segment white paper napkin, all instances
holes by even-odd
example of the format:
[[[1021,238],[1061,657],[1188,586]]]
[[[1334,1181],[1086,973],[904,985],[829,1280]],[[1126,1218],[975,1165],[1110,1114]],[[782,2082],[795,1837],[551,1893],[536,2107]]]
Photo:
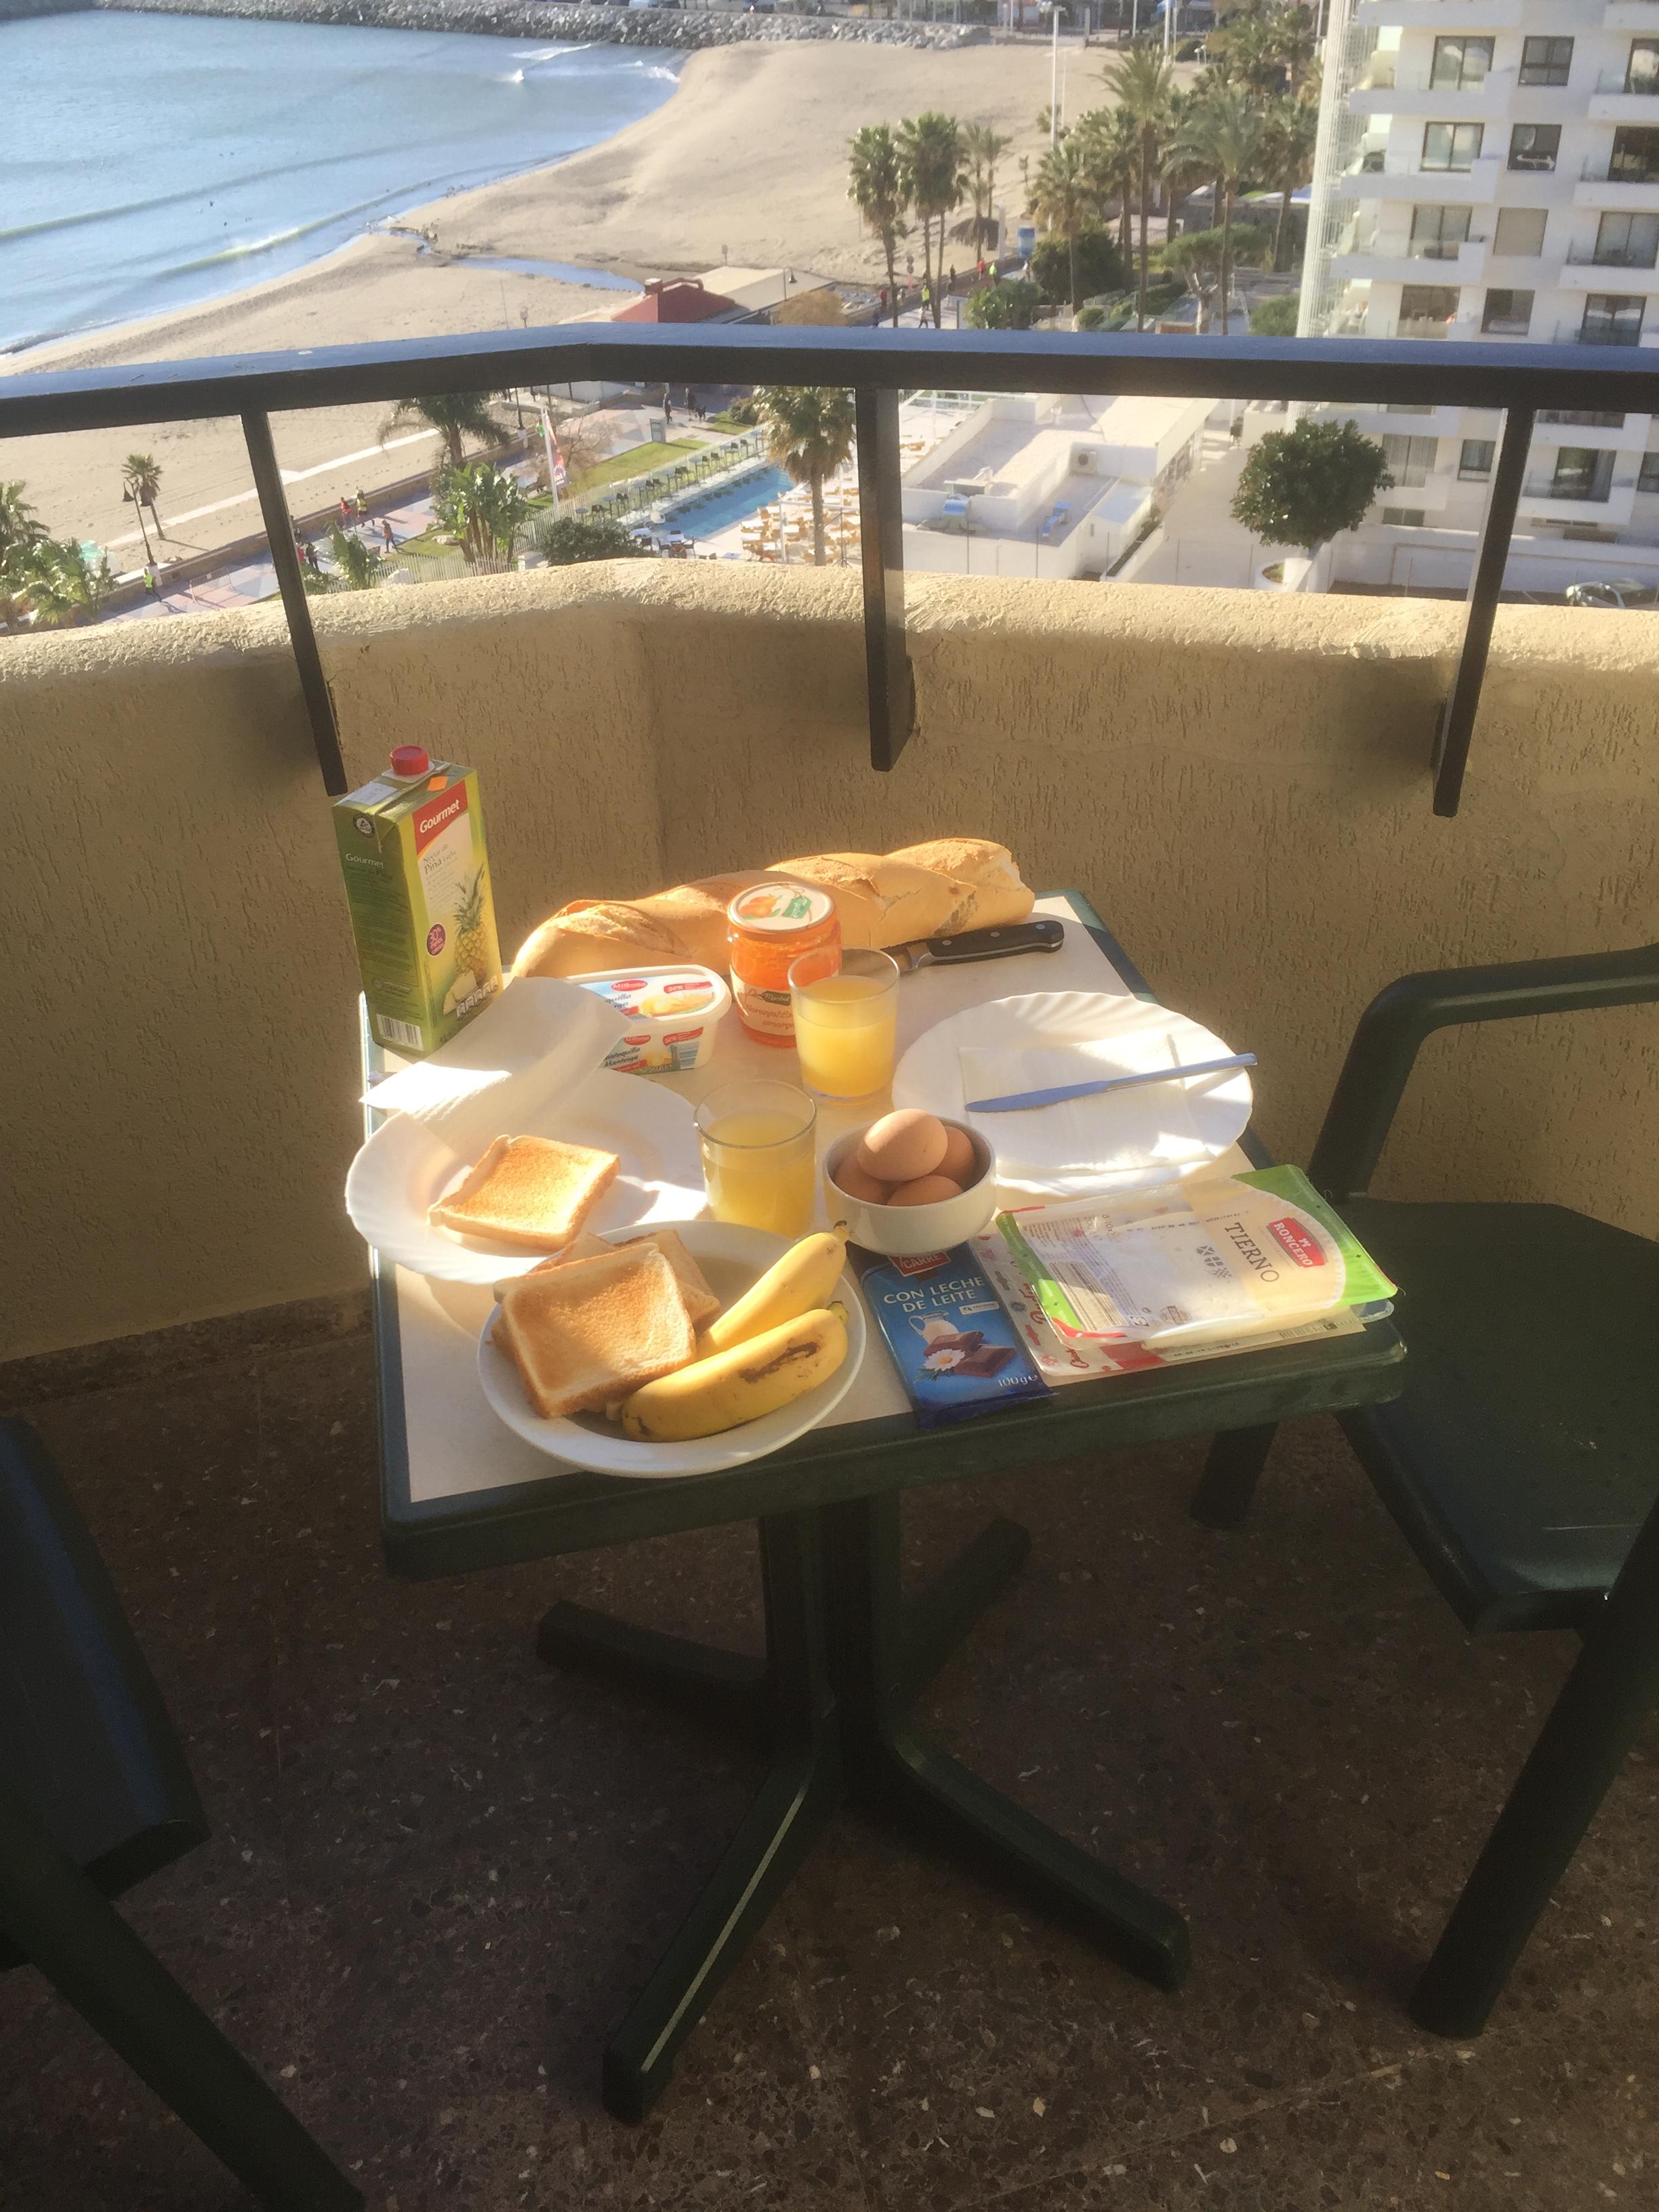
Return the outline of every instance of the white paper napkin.
[[[627,1018],[598,995],[561,978],[515,979],[452,1041],[422,1060],[384,1079],[364,1096],[379,1110],[398,1110],[422,1121],[464,1156],[498,1134],[514,1134],[536,1107],[575,1089],[590,1077],[628,1028]]]
[[[1175,1081],[1023,1109],[967,1116],[993,1146],[1000,1165],[1066,1175],[1097,1173],[1104,1176],[1166,1164],[1172,1168],[1207,1152],[1189,1107],[1185,1084]],[[1034,1048],[963,1047],[959,1053],[964,1094],[968,1100],[994,1097],[1180,1065],[1176,1040],[1168,1030],[1144,1030],[1104,1039]]]

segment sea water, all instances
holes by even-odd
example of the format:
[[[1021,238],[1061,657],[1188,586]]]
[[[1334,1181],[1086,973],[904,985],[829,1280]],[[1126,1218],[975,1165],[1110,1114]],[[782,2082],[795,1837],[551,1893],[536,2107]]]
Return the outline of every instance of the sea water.
[[[447,193],[555,161],[649,113],[672,94],[683,56],[664,50],[221,18],[95,12],[0,23],[0,352],[201,301],[302,266],[388,218]],[[580,268],[583,240],[550,234],[547,253]]]

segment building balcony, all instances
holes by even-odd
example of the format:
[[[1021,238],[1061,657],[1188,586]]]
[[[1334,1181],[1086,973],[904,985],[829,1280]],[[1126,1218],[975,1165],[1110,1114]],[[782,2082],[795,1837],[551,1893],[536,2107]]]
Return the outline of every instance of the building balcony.
[[[1604,75],[1588,102],[1587,113],[1591,121],[1606,121],[1623,125],[1650,125],[1659,122],[1659,89],[1632,89],[1620,75]]]
[[[1353,15],[1356,24],[1370,28],[1428,29],[1443,34],[1517,28],[1542,0],[1358,0]]]
[[[1588,327],[1583,322],[1558,321],[1553,336],[1554,343],[1580,345],[1602,350],[1652,349],[1659,347],[1659,327],[1632,329],[1626,326],[1598,322]]]
[[[1595,247],[1573,248],[1550,281],[1563,289],[1601,293],[1614,290],[1625,293],[1659,292],[1659,263],[1620,258],[1609,248],[1602,258]]]
[[[1478,156],[1468,170],[1425,170],[1417,155],[1391,154],[1366,157],[1334,180],[1334,190],[1343,198],[1361,200],[1459,205],[1491,204],[1498,197],[1498,179],[1503,171],[1503,162],[1497,155]]]
[[[1617,212],[1659,212],[1659,165],[1645,173],[1633,175],[1627,171],[1611,168],[1609,154],[1602,153],[1587,157],[1573,191],[1574,205],[1589,209]]]
[[[1519,510],[1522,516],[1546,521],[1577,522],[1614,527],[1629,523],[1632,515],[1637,479],[1632,476],[1612,483],[1598,498],[1557,489],[1554,479],[1547,476],[1528,483],[1523,487]]]
[[[1659,31],[1659,0],[1609,0],[1602,15],[1602,27],[1607,30],[1650,33]]]
[[[1331,265],[1333,275],[1347,281],[1410,284],[1430,283],[1463,285],[1480,282],[1485,272],[1489,243],[1484,239],[1467,240],[1442,249],[1413,246],[1391,251],[1376,246],[1334,255]]]

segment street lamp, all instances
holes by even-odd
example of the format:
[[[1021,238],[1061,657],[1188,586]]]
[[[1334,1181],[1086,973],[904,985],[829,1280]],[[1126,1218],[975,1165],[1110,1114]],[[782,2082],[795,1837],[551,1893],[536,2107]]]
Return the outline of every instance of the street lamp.
[[[1058,42],[1060,16],[1069,14],[1069,10],[1050,0],[1049,10],[1052,21],[1051,60],[1050,142],[1051,149],[1057,145],[1059,132],[1059,62]]]

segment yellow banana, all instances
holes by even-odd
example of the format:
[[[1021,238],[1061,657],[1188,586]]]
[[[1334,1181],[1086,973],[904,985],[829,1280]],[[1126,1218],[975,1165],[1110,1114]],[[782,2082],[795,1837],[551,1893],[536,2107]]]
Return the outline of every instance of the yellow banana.
[[[822,1308],[798,1316],[742,1343],[644,1385],[624,1402],[622,1416],[625,1433],[637,1440],[663,1442],[690,1440],[712,1435],[778,1410],[835,1374],[847,1357],[848,1338],[842,1316]]]
[[[710,1322],[696,1340],[699,1358],[712,1357],[825,1304],[841,1276],[845,1264],[846,1231],[812,1233],[797,1242],[730,1308]]]

